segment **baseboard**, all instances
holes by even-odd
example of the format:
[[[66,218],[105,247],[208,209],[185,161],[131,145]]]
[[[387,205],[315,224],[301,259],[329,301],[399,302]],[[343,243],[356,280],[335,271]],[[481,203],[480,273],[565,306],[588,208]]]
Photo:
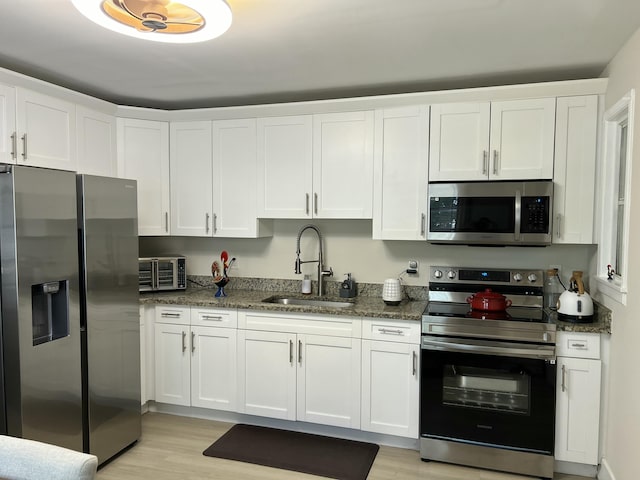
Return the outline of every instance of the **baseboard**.
[[[601,466],[597,476],[598,480],[616,480],[614,475],[606,459],[607,458],[603,458],[601,462]]]
[[[377,433],[347,428],[329,426],[297,421],[290,421],[230,412],[194,407],[177,406],[150,401],[147,403],[149,412],[154,412],[219,421],[229,423],[244,423],[303,432],[374,443],[381,445],[415,450],[419,450],[419,440],[415,439]]]
[[[560,461],[556,460],[554,466],[554,471],[558,473],[581,476],[589,478],[597,478],[598,467],[597,465],[583,464],[574,462]]]

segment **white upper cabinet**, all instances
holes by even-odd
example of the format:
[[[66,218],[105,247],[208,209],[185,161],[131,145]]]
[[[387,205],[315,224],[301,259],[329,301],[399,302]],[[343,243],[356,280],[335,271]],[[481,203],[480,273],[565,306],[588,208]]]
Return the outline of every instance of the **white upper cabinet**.
[[[261,118],[257,120],[258,156],[257,181],[258,209],[258,216],[262,218],[311,218],[311,197],[313,189],[312,178],[312,115],[294,116]]]
[[[116,121],[115,116],[109,115],[78,105],[76,111],[77,153],[78,160],[77,167],[78,173],[113,177],[117,176],[117,160]]]
[[[490,120],[490,106],[489,102],[477,103],[437,104],[431,106],[431,116],[429,154],[429,181],[450,181],[483,180],[488,177],[488,168]]]
[[[118,158],[118,171],[120,177],[133,179],[137,180],[138,192],[138,231],[140,236],[149,235],[169,235],[170,231],[169,146],[169,128],[166,122],[121,118],[117,118]]]
[[[489,177],[498,180],[541,179],[551,179],[553,175],[555,120],[555,98],[537,99],[491,102],[491,124],[490,147],[491,166],[489,170]]]
[[[210,121],[199,121],[195,122],[172,122],[170,126],[171,218],[171,235],[199,236],[212,236],[212,228],[213,181],[212,172],[212,129]]]
[[[18,151],[17,164],[75,171],[77,167],[76,156],[76,132],[75,105],[62,100],[18,87],[16,116]]]
[[[588,96],[560,97],[557,101],[557,108],[554,173],[554,206],[553,243],[593,244],[593,232],[596,150],[598,106],[598,96]]]
[[[372,218],[374,121],[373,111],[362,111],[331,114],[313,115],[313,216],[317,218]]]
[[[553,174],[555,119],[555,98],[534,99],[491,102],[432,105],[431,110],[431,123],[429,177],[431,181],[502,180],[551,179]]]
[[[373,141],[374,125],[372,111],[265,118],[258,119],[258,211],[261,218],[372,218],[373,154]]]
[[[255,238],[261,235],[272,234],[267,225],[259,225],[256,212],[257,206],[256,190],[257,180],[256,174],[257,168],[256,119],[251,119],[213,121],[213,223],[212,228],[214,236]]]
[[[18,152],[16,125],[15,96],[15,88],[0,84],[0,162],[5,163],[11,163],[16,164]]]
[[[373,238],[387,240],[425,240],[428,170],[429,108],[424,106],[379,110],[375,111],[375,131],[373,229]]]

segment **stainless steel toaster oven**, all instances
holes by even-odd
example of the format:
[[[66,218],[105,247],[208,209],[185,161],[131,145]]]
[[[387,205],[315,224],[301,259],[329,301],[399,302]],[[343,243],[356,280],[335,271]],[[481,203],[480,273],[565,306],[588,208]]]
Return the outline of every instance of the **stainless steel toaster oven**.
[[[186,289],[186,258],[182,256],[165,256],[161,257],[149,257],[139,258],[139,292],[151,291],[172,290]]]

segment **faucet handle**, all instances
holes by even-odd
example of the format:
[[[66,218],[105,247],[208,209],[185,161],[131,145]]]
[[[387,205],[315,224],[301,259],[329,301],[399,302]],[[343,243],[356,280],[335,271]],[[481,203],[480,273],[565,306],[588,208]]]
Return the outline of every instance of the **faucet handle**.
[[[328,270],[322,270],[321,273],[322,276],[333,276],[333,271],[331,267],[330,266]]]

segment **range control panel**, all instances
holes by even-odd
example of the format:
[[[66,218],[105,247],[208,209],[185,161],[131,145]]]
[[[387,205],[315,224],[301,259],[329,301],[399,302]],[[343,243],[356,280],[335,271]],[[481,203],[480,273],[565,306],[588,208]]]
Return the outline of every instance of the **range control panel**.
[[[544,280],[543,270],[521,269],[492,269],[478,268],[474,267],[470,268],[443,266],[430,266],[430,282],[457,284],[482,284],[487,286],[496,285],[526,286],[529,287],[542,287]]]

